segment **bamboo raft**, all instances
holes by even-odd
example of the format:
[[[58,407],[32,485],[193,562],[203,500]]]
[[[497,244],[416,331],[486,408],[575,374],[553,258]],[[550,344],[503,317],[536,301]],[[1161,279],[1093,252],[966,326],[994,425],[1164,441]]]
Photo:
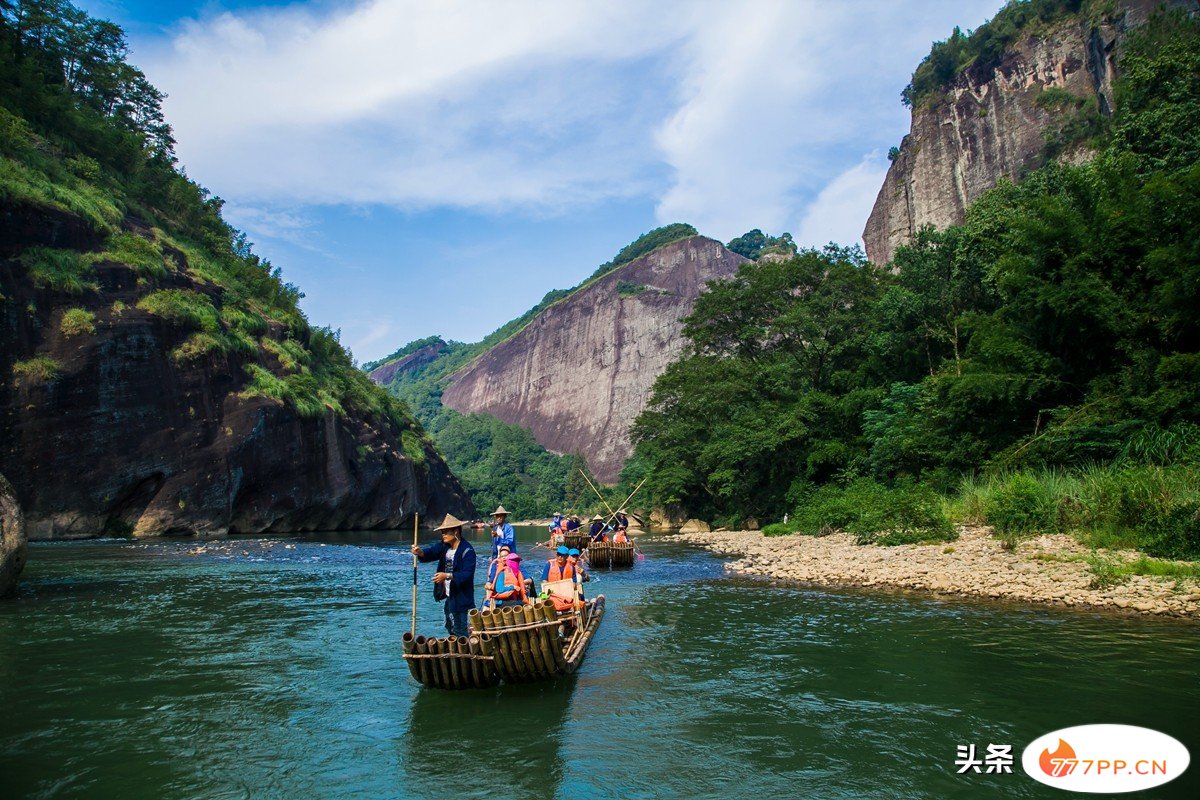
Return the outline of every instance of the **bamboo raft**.
[[[592,543],[587,550],[588,563],[593,567],[624,568],[634,567],[635,549],[633,542],[626,542],[618,543],[609,541]]]
[[[471,636],[431,638],[404,633],[402,640],[404,655],[413,678],[427,687],[445,689],[490,688],[501,682],[514,683],[555,679],[573,673],[579,666],[604,615],[604,595],[586,603],[580,616],[559,617],[552,602],[547,599],[530,606],[510,606],[482,611],[475,609],[470,612]],[[569,638],[563,635],[563,623],[573,618],[579,622]]]
[[[589,546],[589,537],[587,533],[566,533],[563,540],[563,544],[569,548],[573,548],[582,551]]]

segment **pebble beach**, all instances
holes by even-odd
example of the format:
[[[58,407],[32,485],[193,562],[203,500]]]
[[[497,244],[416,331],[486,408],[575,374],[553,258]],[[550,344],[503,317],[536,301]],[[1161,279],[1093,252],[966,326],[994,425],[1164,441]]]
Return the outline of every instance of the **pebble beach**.
[[[1067,535],[1047,535],[1023,541],[1015,551],[1006,551],[986,527],[963,526],[958,540],[950,543],[892,546],[858,545],[850,534],[836,533],[820,537],[797,535],[769,537],[755,531],[680,533],[679,538],[731,559],[725,569],[733,574],[810,584],[873,586],[1014,601],[1110,609],[1123,612],[1200,619],[1200,585],[1196,581],[1136,575],[1117,585],[1093,589],[1093,574],[1083,558],[1092,552]],[[1126,551],[1100,552],[1108,558],[1135,558],[1137,554]]]

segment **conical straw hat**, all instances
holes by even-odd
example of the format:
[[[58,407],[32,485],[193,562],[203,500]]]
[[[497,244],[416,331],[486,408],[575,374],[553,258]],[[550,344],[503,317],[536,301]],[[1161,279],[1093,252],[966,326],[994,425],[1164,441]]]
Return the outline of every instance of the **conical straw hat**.
[[[493,516],[504,515],[508,515],[509,512],[501,505],[490,515]]]
[[[452,515],[447,514],[442,524],[434,530],[441,531],[456,528],[460,528],[465,524],[460,520],[459,520]]]

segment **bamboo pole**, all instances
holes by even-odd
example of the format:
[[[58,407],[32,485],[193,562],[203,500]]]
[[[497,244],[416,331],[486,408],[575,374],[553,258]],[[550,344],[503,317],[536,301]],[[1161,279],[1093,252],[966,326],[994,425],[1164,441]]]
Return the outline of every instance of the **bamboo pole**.
[[[501,609],[502,640],[509,653],[514,670],[514,677],[523,681],[526,675],[526,658],[522,650],[522,643],[518,637],[519,633],[515,631],[503,631],[504,628],[511,628],[516,624],[513,619],[513,607],[506,606]]]
[[[531,629],[526,632],[529,638],[531,647],[532,664],[541,677],[552,675],[552,662],[545,658],[543,629]],[[522,606],[517,609],[522,622],[527,624],[536,622],[531,609],[527,606]]]
[[[563,651],[563,646],[560,635],[561,627],[547,627],[551,637],[551,653],[557,669],[560,674],[565,672],[565,659]],[[546,621],[558,622],[558,616],[553,601],[546,599],[541,602],[539,610]]]
[[[402,637],[402,642],[403,652],[407,655],[411,655],[415,653],[415,638],[411,632],[405,632]],[[420,680],[419,668],[418,666],[420,659],[411,659],[406,659],[412,677],[419,682]]]
[[[481,612],[481,618],[484,624],[488,642],[493,650],[494,663],[501,677],[507,679],[514,673],[507,649],[504,642],[504,637],[499,632],[500,622],[498,609],[489,609]]]
[[[440,688],[452,688],[449,660],[444,657],[448,651],[448,639],[445,637],[440,637],[435,640],[436,646],[435,652],[442,657],[435,660],[439,668]]]
[[[416,634],[417,614],[418,574],[418,557],[416,553],[413,553],[413,570],[412,593],[412,611],[411,632],[414,638]],[[414,511],[413,544],[414,547],[418,546],[418,525],[419,515]]]
[[[543,665],[547,678],[557,673],[557,666],[553,656],[553,647],[557,644],[555,640],[555,629],[551,627],[544,627],[536,630],[537,638]],[[533,607],[526,607],[526,619],[531,622],[542,621],[541,610]]]
[[[430,674],[431,662],[427,659],[416,659],[419,674],[418,679],[423,685],[432,686]],[[426,637],[417,635],[414,639],[414,653],[418,655],[428,655],[428,643]]]

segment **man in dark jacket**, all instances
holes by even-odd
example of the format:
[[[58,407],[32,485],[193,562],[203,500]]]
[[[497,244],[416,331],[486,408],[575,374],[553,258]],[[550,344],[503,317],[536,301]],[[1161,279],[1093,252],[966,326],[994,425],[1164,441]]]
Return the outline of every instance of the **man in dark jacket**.
[[[449,514],[437,529],[441,536],[441,540],[425,547],[413,546],[412,551],[421,562],[438,561],[437,571],[433,577],[435,601],[445,600],[445,623],[447,631],[453,636],[468,636],[468,612],[475,607],[474,594],[474,577],[476,566],[476,555],[472,545],[461,538],[462,522]]]

